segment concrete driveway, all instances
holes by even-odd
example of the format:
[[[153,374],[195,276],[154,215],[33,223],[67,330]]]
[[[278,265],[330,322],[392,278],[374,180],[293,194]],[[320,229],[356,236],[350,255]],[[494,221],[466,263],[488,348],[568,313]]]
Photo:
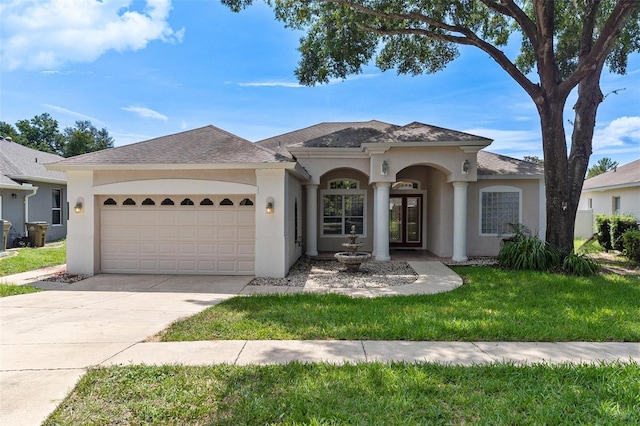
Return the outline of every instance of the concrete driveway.
[[[163,329],[179,318],[189,316],[240,293],[253,277],[146,275],[98,275],[74,284],[64,285],[45,292],[9,297],[0,299],[0,425],[39,425],[55,408],[74,386],[88,367],[99,365],[130,347]]]

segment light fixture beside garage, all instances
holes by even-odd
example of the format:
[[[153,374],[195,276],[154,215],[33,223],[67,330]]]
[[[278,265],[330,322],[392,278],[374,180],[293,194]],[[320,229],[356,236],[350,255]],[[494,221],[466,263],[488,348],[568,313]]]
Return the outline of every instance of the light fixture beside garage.
[[[79,214],[80,213],[83,211],[83,203],[81,198],[78,198],[74,208],[75,213]]]
[[[266,200],[266,213],[270,215],[274,213],[274,201],[273,197],[268,197]]]

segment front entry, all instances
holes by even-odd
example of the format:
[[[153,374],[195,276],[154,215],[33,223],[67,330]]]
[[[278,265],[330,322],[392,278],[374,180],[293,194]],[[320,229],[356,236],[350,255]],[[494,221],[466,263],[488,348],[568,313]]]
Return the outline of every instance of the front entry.
[[[423,195],[394,195],[390,195],[389,214],[389,245],[392,247],[422,247],[422,209]]]

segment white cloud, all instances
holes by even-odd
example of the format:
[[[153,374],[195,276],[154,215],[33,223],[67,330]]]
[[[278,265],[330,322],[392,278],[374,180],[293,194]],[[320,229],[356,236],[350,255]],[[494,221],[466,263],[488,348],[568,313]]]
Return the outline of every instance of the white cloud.
[[[540,130],[506,130],[487,128],[473,128],[464,130],[464,132],[493,139],[492,144],[487,147],[488,151],[519,158],[525,155],[529,155],[542,156],[542,146]]]
[[[141,118],[148,118],[161,120],[165,121],[169,120],[167,116],[149,108],[143,107],[130,106],[128,107],[123,107],[120,109],[131,112],[138,114]]]
[[[146,0],[143,10],[133,10],[139,3],[132,0],[110,0],[106,1],[90,0],[9,0],[0,4],[0,14],[2,18],[2,29],[0,29],[0,57],[2,68],[7,70],[26,69],[50,69],[58,67],[68,62],[92,62],[110,49],[122,52],[128,50],[136,51],[145,48],[150,41],[159,40],[166,42],[181,42],[184,34],[184,28],[176,31],[169,26],[168,19],[171,8],[171,0]]]
[[[603,128],[596,129],[593,140],[593,151],[602,154],[610,152],[619,152],[625,150],[621,152],[632,152],[635,147],[636,156],[640,156],[640,117],[636,116],[630,117],[620,117],[612,121]],[[625,151],[630,148],[632,151]]]
[[[44,107],[60,113],[74,117],[78,119],[91,121],[93,125],[98,125],[105,126],[105,123],[103,121],[93,117],[58,106],[49,104],[42,104]]]
[[[261,82],[239,82],[237,86],[246,87],[273,87],[296,88],[300,88],[307,87],[296,82],[284,81],[263,81]],[[327,85],[331,85],[341,83],[348,81],[352,81],[356,80],[374,78],[379,76],[381,74],[359,74],[357,75],[350,76],[346,79],[339,79],[335,78],[329,79]]]

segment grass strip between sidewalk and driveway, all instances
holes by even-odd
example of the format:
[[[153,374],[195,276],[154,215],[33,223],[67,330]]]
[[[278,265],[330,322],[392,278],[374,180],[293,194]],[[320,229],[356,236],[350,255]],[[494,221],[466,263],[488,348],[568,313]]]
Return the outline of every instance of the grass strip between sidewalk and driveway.
[[[430,364],[383,363],[335,365],[290,363],[286,365],[189,367],[183,366],[123,366],[93,369],[81,379],[74,390],[46,421],[43,425],[87,425],[110,424],[149,425],[329,425],[486,424],[551,424],[555,425],[598,424],[605,425],[640,424],[640,368],[639,364],[563,365],[538,364],[527,366],[504,364],[465,367]]]
[[[432,295],[385,297],[370,299],[327,294],[262,295],[233,298],[189,318],[176,322],[156,337],[165,341],[293,339],[297,340],[321,339],[372,340],[452,341],[640,341],[640,277],[606,274],[588,278],[536,272],[518,272],[488,267],[459,267],[454,270],[463,277],[465,285],[451,292]]]
[[[43,291],[43,290],[27,285],[19,286],[11,284],[0,284],[0,297],[6,297],[11,296],[31,293]]]

